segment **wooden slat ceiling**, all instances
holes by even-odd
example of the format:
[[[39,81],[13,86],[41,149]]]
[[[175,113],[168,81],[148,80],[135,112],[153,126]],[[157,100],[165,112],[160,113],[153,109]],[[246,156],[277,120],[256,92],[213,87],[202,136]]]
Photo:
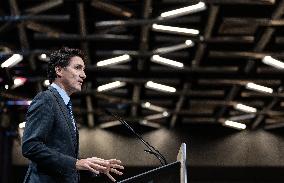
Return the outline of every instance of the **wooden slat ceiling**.
[[[283,77],[284,71],[264,64],[262,58],[269,55],[284,62],[284,0],[205,0],[206,10],[170,19],[159,19],[160,13],[194,4],[200,1],[174,0],[83,0],[79,1],[73,0],[8,0],[0,2],[0,63],[4,62],[13,53],[21,53],[24,57],[23,61],[9,69],[0,68],[1,104],[1,113],[7,108],[14,124],[22,121],[26,109],[21,106],[7,106],[8,101],[21,99],[28,100],[33,98],[38,92],[47,88],[42,84],[46,77],[46,61],[39,60],[39,55],[43,53],[49,54],[51,50],[63,46],[76,47],[82,49],[88,57],[87,62],[87,77],[83,92],[74,95],[74,112],[80,124],[92,128],[98,126],[107,127],[118,124],[113,122],[113,118],[103,113],[101,109],[108,108],[130,122],[137,123],[145,126],[158,127],[162,126],[173,128],[187,124],[211,124],[221,125],[226,119],[239,120],[253,130],[260,128],[270,129],[284,127],[283,92]],[[177,69],[151,62],[151,58],[156,49],[181,44],[190,39],[194,42],[194,46],[176,51],[163,53],[161,56],[184,63],[184,69]],[[201,34],[193,36],[156,32],[150,27],[155,23],[165,25],[198,29]],[[129,54],[132,58],[131,62],[113,66],[100,68],[95,65],[99,61],[123,54]],[[145,87],[146,81],[152,81],[174,87],[178,90],[174,93],[163,93]],[[103,92],[97,92],[97,86],[118,80],[127,83],[121,88]],[[274,92],[270,94],[249,90],[244,87],[249,82],[273,88]],[[233,106],[239,103],[257,108],[257,112],[253,114],[237,111]],[[149,102],[168,112],[167,116],[159,115],[163,112],[153,111],[143,107],[144,102]],[[26,77],[27,81],[23,86],[12,88],[14,77]],[[13,117],[14,112],[21,113],[20,117]],[[10,85],[9,89],[5,90],[5,85]]]

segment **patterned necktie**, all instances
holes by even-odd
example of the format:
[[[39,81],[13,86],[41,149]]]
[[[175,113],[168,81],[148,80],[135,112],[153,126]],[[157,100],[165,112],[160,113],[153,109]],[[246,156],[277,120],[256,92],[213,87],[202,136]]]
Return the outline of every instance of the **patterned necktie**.
[[[75,132],[76,130],[76,126],[75,121],[72,110],[72,103],[70,99],[67,105],[68,110],[69,112],[70,118],[71,118],[74,130]]]

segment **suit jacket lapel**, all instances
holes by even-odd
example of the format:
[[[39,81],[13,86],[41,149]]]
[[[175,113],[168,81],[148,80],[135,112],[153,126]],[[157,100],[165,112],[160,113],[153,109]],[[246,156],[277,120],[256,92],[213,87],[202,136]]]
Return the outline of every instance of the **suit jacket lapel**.
[[[65,118],[65,122],[67,123],[64,124],[67,124],[70,137],[71,144],[73,144],[72,148],[75,153],[75,146],[77,145],[73,143],[75,142],[71,139],[76,139],[75,135],[74,130],[71,119],[69,116],[69,113],[67,108],[62,98],[55,88],[51,87],[47,88],[50,90],[55,97],[58,102],[59,106],[60,109],[62,110],[64,118]]]

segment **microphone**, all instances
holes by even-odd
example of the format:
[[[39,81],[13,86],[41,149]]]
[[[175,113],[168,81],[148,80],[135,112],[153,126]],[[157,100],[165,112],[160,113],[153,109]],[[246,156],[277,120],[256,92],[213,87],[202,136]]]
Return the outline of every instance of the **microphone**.
[[[150,154],[153,154],[160,162],[162,166],[165,165],[167,165],[167,162],[164,156],[155,148],[142,138],[142,136],[136,132],[135,131],[127,122],[120,117],[115,114],[111,112],[107,109],[104,108],[103,111],[107,114],[111,115],[112,116],[116,119],[126,127],[141,141],[148,149],[145,149],[144,151]]]

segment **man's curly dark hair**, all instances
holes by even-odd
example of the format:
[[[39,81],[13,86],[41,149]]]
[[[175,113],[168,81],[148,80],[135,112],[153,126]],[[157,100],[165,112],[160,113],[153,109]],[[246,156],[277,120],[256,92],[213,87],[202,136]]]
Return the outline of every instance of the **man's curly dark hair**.
[[[81,58],[85,62],[86,59],[84,54],[81,50],[73,48],[64,47],[60,49],[52,52],[50,55],[50,60],[48,64],[47,75],[50,82],[51,83],[54,81],[57,76],[56,74],[55,67],[59,67],[58,66],[63,68],[68,66],[72,57],[77,56]]]

